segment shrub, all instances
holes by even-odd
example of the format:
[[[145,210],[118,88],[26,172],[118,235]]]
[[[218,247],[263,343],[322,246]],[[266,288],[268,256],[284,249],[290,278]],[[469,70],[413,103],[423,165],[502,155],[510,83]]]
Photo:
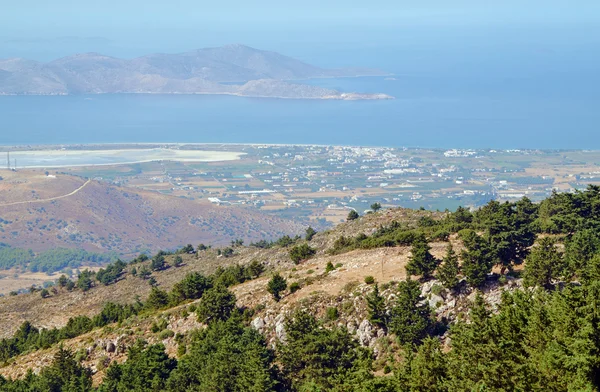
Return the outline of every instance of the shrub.
[[[299,283],[297,282],[293,282],[289,287],[290,293],[292,293],[292,294],[301,289],[301,287]]]
[[[337,307],[328,307],[326,313],[326,319],[329,321],[333,321],[338,319],[339,315],[339,313]]]
[[[364,282],[369,285],[375,283],[375,279],[374,277],[369,275],[364,278]]]
[[[331,261],[329,261],[326,266],[326,268],[325,272],[328,273],[335,270],[335,268]]]
[[[307,244],[303,244],[301,245],[295,246],[291,249],[289,253],[291,260],[297,264],[304,260],[308,259],[316,254],[316,250],[312,248]]]
[[[170,338],[174,336],[176,336],[175,335],[174,331],[167,329],[165,330],[164,330],[159,334],[159,338],[162,340]]]
[[[443,291],[443,287],[440,285],[434,284],[431,288],[431,293],[435,295],[439,296],[441,295]]]
[[[176,267],[178,267],[182,265],[183,264],[183,260],[181,256],[177,255],[174,259],[174,261],[173,265]]]

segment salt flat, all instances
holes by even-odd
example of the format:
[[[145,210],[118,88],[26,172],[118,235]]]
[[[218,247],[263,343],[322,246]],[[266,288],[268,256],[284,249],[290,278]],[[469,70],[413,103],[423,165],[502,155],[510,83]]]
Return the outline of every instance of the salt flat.
[[[229,161],[240,159],[245,153],[224,151],[184,150],[159,148],[151,149],[126,149],[104,150],[54,150],[22,151],[12,152],[10,156],[12,164],[16,158],[18,168],[44,168],[125,164],[165,160],[187,162],[206,162]]]

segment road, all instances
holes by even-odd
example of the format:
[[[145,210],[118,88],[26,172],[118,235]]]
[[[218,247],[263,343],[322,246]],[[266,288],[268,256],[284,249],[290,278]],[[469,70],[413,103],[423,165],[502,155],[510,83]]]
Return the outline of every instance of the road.
[[[68,194],[50,198],[46,199],[33,200],[27,201],[23,201],[15,202],[4,204],[0,204],[0,207],[5,207],[24,204],[39,203],[43,203],[61,199],[66,198],[72,196],[76,194],[89,184],[92,181],[88,179],[84,184],[75,190]]]

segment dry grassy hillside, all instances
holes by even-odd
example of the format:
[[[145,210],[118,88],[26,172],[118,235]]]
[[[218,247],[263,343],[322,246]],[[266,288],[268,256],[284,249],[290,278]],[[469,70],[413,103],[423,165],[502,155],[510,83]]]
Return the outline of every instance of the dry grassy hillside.
[[[144,191],[134,191],[76,177],[61,175],[49,177],[40,171],[4,172],[0,185],[0,241],[15,247],[30,248],[37,251],[60,247],[78,248],[100,252],[113,251],[130,256],[143,250],[170,249],[188,243],[224,244],[236,238],[243,238],[247,241],[278,237],[284,234],[293,234],[301,232],[303,228],[300,224],[287,220],[241,208],[213,206],[207,202],[201,202]]]
[[[328,252],[336,238],[342,235],[351,236],[361,233],[371,233],[379,227],[396,220],[412,225],[422,216],[432,214],[428,212],[394,209],[365,216],[358,220],[341,224],[330,230],[316,235],[309,244],[318,251],[315,257],[296,265],[290,260],[288,248],[259,249],[252,247],[236,247],[234,255],[226,258],[218,255],[216,249],[182,255],[184,264],[178,268],[172,267],[152,274],[162,289],[169,290],[189,272],[198,271],[208,275],[219,267],[237,264],[245,265],[257,259],[268,268],[262,277],[231,287],[238,300],[238,306],[255,310],[254,317],[265,325],[259,327],[273,343],[277,337],[276,327],[283,317],[297,307],[307,308],[321,317],[331,305],[343,309],[339,321],[346,323],[359,334],[358,326],[365,317],[366,307],[363,294],[371,290],[364,282],[365,276],[372,276],[381,284],[397,282],[406,278],[405,266],[410,256],[410,247],[398,247],[358,250],[332,256]],[[63,327],[69,318],[79,315],[93,316],[98,313],[106,302],[131,303],[138,298],[144,300],[152,289],[148,282],[129,273],[132,267],[128,268],[121,280],[109,286],[98,285],[87,292],[59,289],[49,298],[42,299],[39,293],[0,298],[1,337],[10,337],[26,319],[39,328]],[[84,363],[95,371],[96,383],[103,377],[103,371],[97,365],[104,360],[121,361],[126,360],[126,350],[117,348],[114,352],[107,352],[107,342],[115,342],[116,346],[128,347],[140,336],[151,343],[162,342],[171,356],[176,356],[178,343],[171,337],[163,337],[151,331],[152,324],[162,319],[167,321],[169,330],[183,334],[199,327],[195,314],[188,314],[187,309],[198,301],[151,315],[136,316],[122,325],[100,329],[64,342],[65,346],[75,351],[84,350],[89,353]],[[29,368],[39,369],[52,361],[56,347],[19,356],[0,370],[1,375],[21,378]],[[290,284],[297,282],[302,288],[294,293],[289,293],[278,303],[267,290],[267,282],[275,271],[281,273]],[[433,255],[441,258],[448,243],[434,242],[431,246]],[[335,271],[325,272],[328,262],[336,266]],[[166,256],[166,262],[172,264],[175,256]],[[460,250],[460,243],[453,239],[455,246]],[[143,264],[136,264],[138,271]]]
[[[290,283],[297,281],[308,288],[294,294],[291,298],[300,299],[313,292],[320,292],[335,295],[349,282],[362,281],[366,275],[373,275],[380,282],[405,279],[405,265],[410,254],[410,247],[383,248],[370,250],[357,250],[340,255],[330,256],[327,252],[335,238],[354,232],[369,232],[383,224],[399,219],[416,220],[418,216],[429,213],[400,209],[394,209],[366,216],[359,220],[342,224],[331,230],[316,235],[309,244],[317,250],[317,256],[296,266],[290,259],[287,248],[260,249],[251,247],[236,247],[234,256],[226,258],[218,256],[215,250],[200,252],[196,255],[182,255],[184,266],[153,273],[161,288],[169,289],[189,272],[198,271],[207,274],[214,272],[218,266],[225,266],[233,264],[247,264],[254,260],[262,261],[270,271],[281,271]],[[108,286],[99,285],[88,292],[60,290],[57,295],[41,300],[39,293],[0,298],[0,317],[3,321],[0,328],[0,337],[10,337],[21,323],[26,320],[41,328],[63,327],[70,317],[81,315],[91,316],[99,312],[105,302],[130,303],[138,296],[144,299],[151,289],[147,282],[127,273],[118,283]],[[265,287],[271,273],[267,273],[264,277],[246,283],[233,288],[243,306],[252,307],[261,302],[270,299]],[[432,253],[441,258],[446,245],[442,243],[432,243]],[[322,275],[328,262],[341,266],[332,273]],[[166,256],[167,263],[172,262],[174,256]]]

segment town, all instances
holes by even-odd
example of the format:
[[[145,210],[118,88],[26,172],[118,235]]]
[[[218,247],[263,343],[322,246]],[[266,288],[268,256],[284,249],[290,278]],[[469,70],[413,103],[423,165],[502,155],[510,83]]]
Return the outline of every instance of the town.
[[[397,206],[438,210],[453,210],[460,206],[475,208],[492,199],[503,200],[515,200],[525,197],[537,202],[554,192],[573,192],[590,184],[600,183],[600,151],[493,150],[429,149],[371,147],[272,145],[163,145],[154,147],[187,150],[218,150],[242,152],[241,159],[221,162],[193,162],[159,161],[113,166],[100,166],[61,168],[59,172],[74,174],[128,187],[136,187],[174,196],[222,205],[235,205],[291,218],[313,219],[335,223],[343,220],[351,209],[361,214],[369,211],[373,202],[388,207]]]

